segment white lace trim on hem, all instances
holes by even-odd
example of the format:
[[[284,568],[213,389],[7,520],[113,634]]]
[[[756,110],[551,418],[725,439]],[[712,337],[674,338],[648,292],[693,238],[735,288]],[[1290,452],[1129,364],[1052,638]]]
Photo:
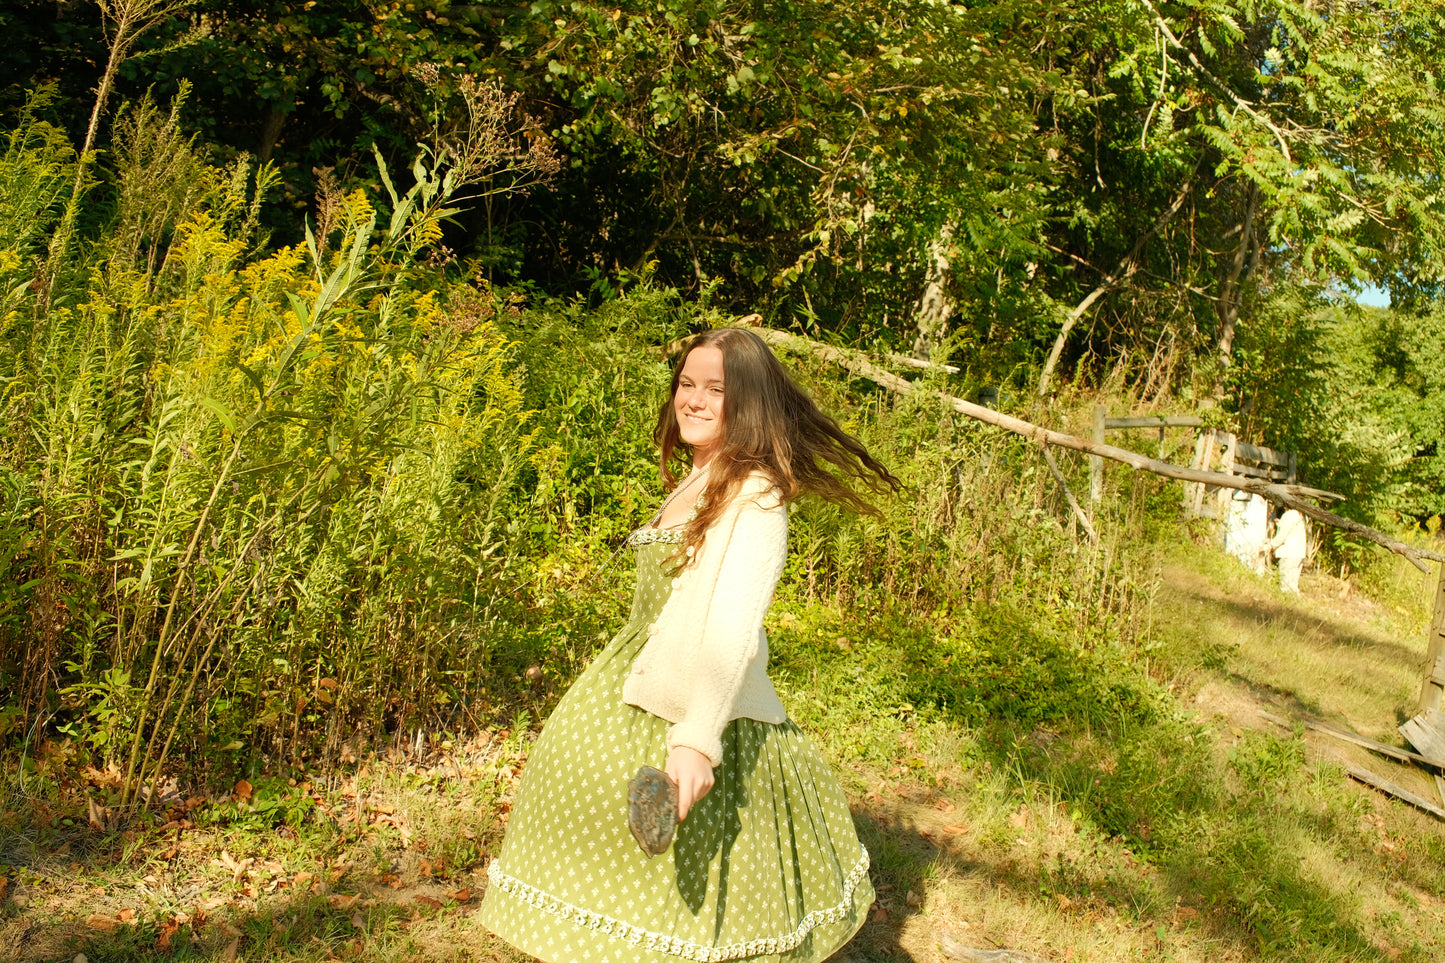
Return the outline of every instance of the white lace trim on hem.
[[[646,949],[701,963],[714,963],[754,956],[786,953],[797,948],[817,926],[843,921],[852,910],[855,891],[869,869],[869,853],[861,846],[859,861],[845,879],[842,901],[833,907],[813,911],[803,918],[791,934],[717,946],[707,946],[668,935],[650,932],[631,924],[569,904],[507,874],[500,868],[500,859],[494,859],[487,870],[490,882],[508,894],[546,913]]]

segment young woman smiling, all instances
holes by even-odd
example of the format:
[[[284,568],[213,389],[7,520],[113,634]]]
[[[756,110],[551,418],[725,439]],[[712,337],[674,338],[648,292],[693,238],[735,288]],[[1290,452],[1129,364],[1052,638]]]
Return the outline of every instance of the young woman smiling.
[[[814,963],[828,957],[857,931],[873,898],[867,859],[836,778],[803,733],[789,720],[768,678],[763,618],[786,559],[787,506],[801,494],[814,494],[861,512],[876,512],[854,486],[879,494],[899,488],[898,480],[797,388],[761,339],[745,329],[719,329],[696,336],[687,344],[655,426],[662,474],[670,493],[651,521],[628,538],[637,558],[638,578],[630,619],[562,700],[531,751],[500,855],[491,865],[481,922],[513,945],[549,963],[756,959]],[[663,761],[678,789],[678,829],[670,852],[655,861],[634,846],[627,825],[629,779],[639,766]],[[690,471],[680,479],[673,469],[681,461]]]

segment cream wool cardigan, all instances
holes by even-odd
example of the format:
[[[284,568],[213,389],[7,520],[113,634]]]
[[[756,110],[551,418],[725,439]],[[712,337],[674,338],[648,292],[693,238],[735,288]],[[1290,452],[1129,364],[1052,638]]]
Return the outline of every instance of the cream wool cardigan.
[[[786,713],[766,673],[768,648],[762,622],[787,556],[787,509],[767,478],[755,473],[746,478],[738,494],[706,532],[700,551],[674,579],[672,591],[623,685],[623,700],[671,722],[666,743],[669,749],[684,745],[706,755],[715,768],[722,760],[722,731],[731,720],[744,717],[775,724],[786,721]]]

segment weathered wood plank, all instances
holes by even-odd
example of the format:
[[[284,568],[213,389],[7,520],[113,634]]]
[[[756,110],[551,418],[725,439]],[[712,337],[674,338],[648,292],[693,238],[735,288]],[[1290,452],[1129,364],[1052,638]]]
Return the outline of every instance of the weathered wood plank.
[[[1427,637],[1426,678],[1423,683],[1419,703],[1419,709],[1439,709],[1445,696],[1445,688],[1434,680],[1439,670],[1429,671],[1432,667],[1436,667],[1445,656],[1445,565],[1441,565],[1437,572],[1437,586],[1434,612],[1430,629]]]
[[[1133,416],[1129,417],[1107,418],[1104,425],[1108,429],[1119,429],[1157,427],[1201,427],[1205,424],[1202,418],[1195,416]]]
[[[1445,809],[1373,773],[1355,766],[1347,766],[1346,770],[1352,778],[1367,784],[1435,816],[1445,821]]]
[[[1441,760],[1441,765],[1445,765],[1445,714],[1438,709],[1428,708],[1398,727],[1400,732],[1419,753],[1434,760]]]
[[[1103,457],[1092,453],[1089,457],[1090,471],[1090,504],[1096,506],[1102,501],[1104,469]],[[1092,434],[1096,445],[1103,445],[1106,439],[1107,407],[1103,405],[1096,405],[1093,413]]]
[[[1237,446],[1236,457],[1242,459],[1258,463],[1274,465],[1287,469],[1290,463],[1289,453],[1279,451],[1263,446],[1258,446],[1240,441]]]
[[[1264,468],[1236,461],[1234,468],[1234,474],[1250,477],[1269,479],[1274,481],[1283,482],[1287,477],[1287,473],[1284,469],[1270,468]]]
[[[1302,719],[1300,721],[1306,728],[1367,749],[1378,754],[1401,762],[1410,763],[1445,772],[1445,764],[1411,751],[1388,745],[1330,725],[1312,720]],[[1259,715],[1266,720],[1287,728],[1292,727],[1293,722],[1260,709]]]

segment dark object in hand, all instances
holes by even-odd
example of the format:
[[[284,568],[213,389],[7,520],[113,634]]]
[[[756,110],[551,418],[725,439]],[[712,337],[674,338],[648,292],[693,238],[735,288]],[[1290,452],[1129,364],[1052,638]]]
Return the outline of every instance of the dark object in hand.
[[[664,772],[650,766],[642,766],[628,785],[628,820],[630,830],[644,853],[649,857],[663,853],[672,842],[678,822],[678,786]]]

